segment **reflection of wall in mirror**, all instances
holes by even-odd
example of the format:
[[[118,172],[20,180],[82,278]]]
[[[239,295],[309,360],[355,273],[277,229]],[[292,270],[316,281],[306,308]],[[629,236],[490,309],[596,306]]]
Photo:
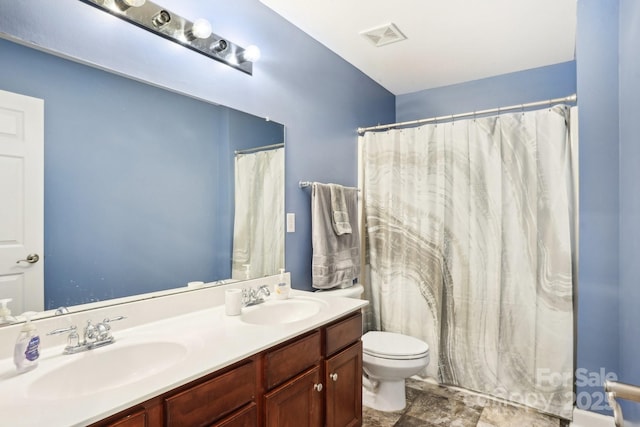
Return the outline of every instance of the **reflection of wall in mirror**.
[[[0,39],[0,89],[45,99],[45,309],[144,293],[183,286],[191,280],[213,281],[230,277],[231,262],[233,179],[233,148],[229,142],[234,122],[254,121],[259,126],[270,123],[241,112],[210,104],[98,70]],[[282,125],[279,134],[260,141],[257,145],[283,142]]]

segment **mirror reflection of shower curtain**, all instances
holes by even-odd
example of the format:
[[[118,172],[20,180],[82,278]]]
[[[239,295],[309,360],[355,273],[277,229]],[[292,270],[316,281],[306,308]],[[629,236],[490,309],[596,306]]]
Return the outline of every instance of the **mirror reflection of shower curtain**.
[[[431,360],[426,374],[444,382],[531,406],[570,419],[573,401],[573,287],[576,250],[576,183],[577,147],[571,148],[570,109],[562,105],[548,109],[472,119],[406,129],[366,134],[361,137],[365,212],[370,275],[366,288],[372,313],[368,328],[403,333],[420,338],[430,345]]]
[[[246,265],[250,266],[250,277],[254,278],[277,274],[280,268],[284,268],[284,148],[245,154],[236,154],[235,159],[235,208],[232,269],[232,279],[246,279]]]

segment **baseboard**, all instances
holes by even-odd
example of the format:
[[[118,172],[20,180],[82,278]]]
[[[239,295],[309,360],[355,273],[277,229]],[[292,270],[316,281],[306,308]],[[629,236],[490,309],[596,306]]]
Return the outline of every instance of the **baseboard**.
[[[573,420],[570,426],[573,427],[615,427],[613,416],[607,416],[593,412],[574,408],[573,415]]]

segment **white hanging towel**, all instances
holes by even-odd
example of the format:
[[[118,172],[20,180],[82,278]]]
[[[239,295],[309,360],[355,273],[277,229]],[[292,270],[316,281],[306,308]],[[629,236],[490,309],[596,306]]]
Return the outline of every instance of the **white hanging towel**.
[[[312,247],[313,251],[312,264],[312,286],[317,289],[346,288],[356,283],[360,272],[360,243],[357,222],[357,189],[346,188],[335,184],[325,184],[313,183],[312,188],[311,202],[312,220]],[[343,200],[337,202],[334,209],[332,205],[332,187],[334,198],[342,192]],[[352,232],[346,232],[349,228]],[[338,215],[333,214],[340,211]],[[347,229],[345,222],[349,225]],[[339,187],[337,192],[335,187]]]
[[[328,184],[330,188],[331,200],[331,204],[332,224],[336,235],[350,234],[352,230],[349,218],[349,213],[347,209],[346,201],[344,193],[344,187],[336,184]]]

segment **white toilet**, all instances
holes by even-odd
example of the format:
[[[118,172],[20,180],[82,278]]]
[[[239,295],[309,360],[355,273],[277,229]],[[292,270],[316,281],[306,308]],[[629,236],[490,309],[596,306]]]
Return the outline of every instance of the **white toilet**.
[[[363,405],[381,411],[394,411],[401,410],[406,406],[405,379],[422,371],[429,364],[429,348],[426,343],[418,339],[405,335],[389,332],[369,331],[362,336],[363,350]],[[349,288],[324,291],[332,295],[353,298],[361,298],[364,290],[362,285],[356,285]]]
[[[362,336],[363,348],[363,368],[364,372],[363,383],[363,404],[371,408],[382,411],[395,411],[402,410],[406,406],[405,385],[405,379],[422,371],[429,364],[429,347],[425,342],[409,336],[395,333],[387,332],[369,331]]]

